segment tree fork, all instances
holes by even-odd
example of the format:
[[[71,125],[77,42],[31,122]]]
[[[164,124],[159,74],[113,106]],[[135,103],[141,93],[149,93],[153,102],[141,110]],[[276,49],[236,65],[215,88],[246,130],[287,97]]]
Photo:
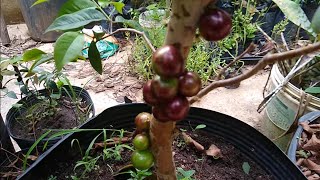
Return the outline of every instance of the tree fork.
[[[201,15],[203,13],[204,9],[212,0],[172,0],[172,9],[169,22],[167,28],[167,33],[165,43],[165,45],[174,45],[178,47],[181,53],[184,60],[186,61],[190,48],[192,45],[194,40],[198,22]],[[163,123],[153,118],[150,125],[150,134],[151,146],[155,160],[155,166],[158,180],[176,180],[176,169],[173,158],[172,148],[173,134],[175,126],[175,122],[171,121]]]

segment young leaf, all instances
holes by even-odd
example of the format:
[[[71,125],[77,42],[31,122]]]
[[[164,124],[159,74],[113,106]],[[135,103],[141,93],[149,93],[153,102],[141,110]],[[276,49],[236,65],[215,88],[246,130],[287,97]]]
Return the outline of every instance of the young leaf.
[[[39,4],[50,1],[48,0],[37,0],[37,1],[33,3],[31,7],[32,7]]]
[[[81,52],[84,45],[84,35],[80,33],[76,32],[66,32],[57,39],[54,50],[54,58],[56,67],[58,71],[61,71],[64,65],[74,60],[79,57],[79,55]]]
[[[47,54],[46,53],[38,49],[30,49],[32,50],[27,50],[23,55],[23,61],[26,62],[34,60],[36,60],[40,59],[43,54]]]
[[[310,87],[306,89],[305,92],[312,94],[320,94],[320,87]]]
[[[15,99],[18,99],[15,93],[16,92],[10,91],[6,94],[8,97]]]
[[[96,7],[95,3],[91,1],[85,0],[68,0],[67,2],[63,4],[58,13],[58,17],[59,17],[66,14],[70,14],[78,11],[84,9],[92,7]]]
[[[99,74],[102,74],[102,64],[101,57],[96,45],[96,42],[92,41],[89,47],[88,53],[88,57],[91,65]]]
[[[248,162],[244,162],[242,166],[243,171],[247,174],[249,174],[251,166],[250,168],[250,166]]]
[[[206,127],[206,125],[204,124],[199,124],[201,125],[197,125],[195,129],[195,130],[200,129],[202,129]]]
[[[319,6],[314,15],[311,23],[312,25],[313,30],[318,34],[320,35],[320,6]]]
[[[100,11],[95,9],[96,8],[87,8],[70,14],[66,14],[55,19],[53,23],[49,26],[45,32],[45,33],[51,31],[62,31],[74,29],[85,26],[86,25],[92,22],[104,20],[106,20],[106,18]]]
[[[110,2],[110,5],[111,3],[120,14],[123,14],[123,7],[126,5],[124,3],[118,2]]]
[[[316,35],[311,26],[311,24],[309,20],[304,12],[298,3],[295,2],[290,0],[273,0],[273,2],[277,4],[277,5],[289,20],[298,26],[302,28],[314,36],[316,36]]]

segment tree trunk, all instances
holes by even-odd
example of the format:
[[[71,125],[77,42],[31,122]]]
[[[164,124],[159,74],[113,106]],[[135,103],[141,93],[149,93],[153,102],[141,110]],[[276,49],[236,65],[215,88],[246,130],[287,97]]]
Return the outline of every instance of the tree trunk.
[[[1,8],[0,10],[0,42],[2,45],[6,45],[10,44],[10,40],[9,35],[8,33],[6,24],[3,16],[3,12]]]
[[[180,48],[180,52],[185,60],[186,61],[189,51],[195,37],[195,33],[197,28],[198,21],[205,8],[212,0],[172,0],[172,9],[166,37],[165,45],[175,45]],[[155,167],[157,175],[157,180],[176,180],[176,169],[173,158],[172,147],[173,133],[175,126],[175,122],[171,121],[166,123],[160,122],[155,119],[152,119],[150,127],[150,138],[152,146],[151,145],[152,149],[155,160]]]

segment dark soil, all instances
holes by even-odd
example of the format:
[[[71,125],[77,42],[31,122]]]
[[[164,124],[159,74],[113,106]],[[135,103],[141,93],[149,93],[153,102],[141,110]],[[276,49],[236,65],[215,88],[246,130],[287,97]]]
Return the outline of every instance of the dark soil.
[[[48,100],[41,101],[29,108],[27,111],[23,112],[21,116],[17,118],[15,122],[12,126],[12,134],[19,138],[28,139],[32,139],[39,138],[42,134],[46,132],[50,129],[71,129],[80,125],[85,120],[87,107],[82,101],[79,105],[80,109],[75,106],[72,101],[69,97],[61,97],[58,101],[57,99],[58,104],[54,108],[50,106]]]
[[[199,180],[210,180],[215,179],[220,180],[224,179],[255,180],[259,179],[263,180],[274,179],[263,170],[254,162],[244,155],[232,145],[225,142],[222,138],[214,136],[209,137],[204,133],[192,132],[190,135],[207,149],[212,144],[214,144],[221,149],[223,156],[221,159],[216,159],[209,157],[198,151],[193,147],[186,145],[183,140],[179,137],[175,139],[174,144],[175,162],[177,167],[181,167],[185,170],[195,170],[196,172],[193,178]],[[121,161],[114,160],[114,158],[103,161],[102,157],[97,161],[95,170],[94,170],[82,177],[85,179],[114,179],[113,174],[117,173],[123,166],[130,164],[131,151],[121,151],[122,159]],[[72,175],[76,175],[79,177],[84,170],[83,166],[78,167],[74,172],[75,163],[81,159],[80,155],[78,158],[68,162],[61,162],[55,163],[56,169],[51,170],[55,172],[49,172],[53,175],[50,177],[57,177],[57,179],[70,179]],[[242,168],[243,162],[247,162],[250,166],[250,171],[247,175]],[[99,151],[95,150],[95,152],[91,152],[91,156],[94,157],[103,154]],[[131,177],[125,176],[118,176],[117,179],[126,179]],[[128,169],[124,170],[128,172]],[[154,178],[148,178],[153,180]]]

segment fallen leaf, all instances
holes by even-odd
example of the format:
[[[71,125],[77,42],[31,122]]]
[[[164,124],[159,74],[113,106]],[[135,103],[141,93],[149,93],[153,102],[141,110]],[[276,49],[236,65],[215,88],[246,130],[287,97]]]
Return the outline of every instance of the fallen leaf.
[[[314,174],[312,175],[307,177],[308,180],[320,180],[320,176],[318,174]]]
[[[313,173],[309,170],[302,173],[306,176],[306,177],[311,175]]]
[[[320,173],[320,165],[319,165],[312,161],[308,159],[305,159],[303,162],[304,166],[305,166],[309,169],[315,171],[316,173]]]
[[[223,157],[221,151],[216,145],[212,144],[212,146],[211,144],[208,150],[206,150],[206,155],[211,156],[216,159],[221,158]]]
[[[312,151],[320,151],[320,138],[319,140],[315,134],[313,134],[309,141],[304,145],[303,146],[302,148],[305,150]]]
[[[309,125],[308,122],[304,122],[300,123],[300,124],[304,130],[305,131],[311,134],[313,134],[317,132],[320,132],[320,127],[313,125]]]
[[[304,158],[299,158],[296,163],[297,166],[301,166],[302,162],[303,162]]]
[[[309,126],[310,128],[319,129],[320,132],[320,124],[310,124]]]
[[[38,157],[39,156],[29,155],[27,159],[32,160],[30,161],[35,161]]]

